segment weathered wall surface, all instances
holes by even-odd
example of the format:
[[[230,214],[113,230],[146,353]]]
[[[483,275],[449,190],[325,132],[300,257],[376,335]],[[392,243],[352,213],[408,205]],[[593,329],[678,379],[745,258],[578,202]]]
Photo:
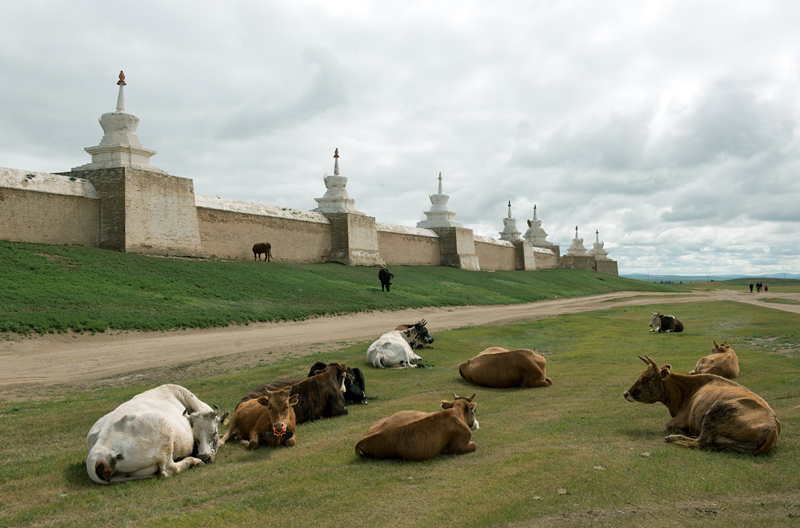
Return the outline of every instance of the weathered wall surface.
[[[331,235],[330,222],[320,213],[223,199],[207,196],[196,196],[197,215],[202,246],[206,256],[237,259],[253,259],[252,246],[259,242],[269,242],[272,247],[272,254],[275,260],[287,262],[324,262],[329,260],[331,249]]]
[[[376,224],[380,254],[386,265],[441,265],[441,255],[438,235],[429,229],[416,228],[378,223]]]
[[[91,183],[85,180],[37,172],[0,168],[0,239],[26,242],[99,247],[100,197]]]
[[[598,272],[609,275],[618,276],[618,266],[616,261],[610,260],[605,260],[601,259],[596,261],[596,268]]]
[[[515,246],[510,242],[502,240],[497,240],[486,237],[476,236],[474,238],[475,253],[479,261],[481,270],[515,270],[517,258]]]
[[[590,271],[596,271],[595,259],[594,256],[586,255],[563,255],[560,260],[560,267],[567,269],[578,269]]]

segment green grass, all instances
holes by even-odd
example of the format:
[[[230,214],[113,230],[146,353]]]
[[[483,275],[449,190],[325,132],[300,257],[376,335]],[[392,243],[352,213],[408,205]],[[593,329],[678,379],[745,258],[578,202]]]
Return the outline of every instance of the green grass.
[[[797,315],[739,303],[686,303],[672,309],[687,326],[682,334],[651,334],[641,312],[665,310],[663,305],[611,309],[544,319],[525,324],[467,328],[436,334],[436,349],[419,351],[432,368],[407,370],[375,370],[365,360],[366,343],[225,376],[181,381],[205,401],[231,410],[241,396],[262,382],[288,375],[303,376],[314,360],[338,360],[364,369],[371,404],[351,407],[347,416],[299,425],[297,448],[248,451],[235,443],[222,447],[216,464],[194,469],[169,479],[155,479],[105,487],[93,484],[85,473],[85,434],[99,417],[147,387],[99,388],[90,392],[65,392],[41,403],[0,403],[3,442],[0,453],[0,526],[324,526],[373,527],[604,526],[795,526],[800,509],[797,481],[800,417],[800,319]],[[776,449],[762,458],[723,452],[694,451],[663,442],[668,414],[665,406],[624,402],[622,394],[646,367],[636,356],[646,354],[682,373],[691,370],[698,358],[709,353],[713,341],[728,341],[738,353],[742,373],[737,381],[766,398],[784,426]],[[463,456],[446,455],[421,463],[359,459],[354,453],[355,442],[376,420],[403,409],[433,411],[452,393],[476,394],[481,429],[473,434],[479,450]],[[534,348],[544,353],[553,386],[542,389],[488,389],[469,385],[458,376],[457,365],[489,346]]]
[[[351,267],[338,264],[299,264],[229,261],[168,259],[87,248],[0,241],[0,332],[102,332],[108,329],[149,331],[176,328],[204,328],[263,321],[298,320],[321,315],[378,310],[395,310],[428,306],[509,304],[620,291],[681,291],[677,288],[582,271],[553,269],[531,272],[474,272],[445,267],[391,267],[395,277],[391,294],[381,292],[376,268]]]

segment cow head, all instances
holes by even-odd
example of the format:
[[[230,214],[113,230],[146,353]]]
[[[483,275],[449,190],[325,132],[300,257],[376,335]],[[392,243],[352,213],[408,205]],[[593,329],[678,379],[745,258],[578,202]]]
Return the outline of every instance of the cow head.
[[[643,372],[629,390],[624,392],[623,396],[626,400],[631,402],[652,403],[664,401],[665,393],[665,382],[670,376],[671,365],[668,364],[660,367],[648,356],[643,357],[639,356],[640,359],[648,365],[647,369]]]
[[[365,383],[363,374],[359,368],[353,368],[342,366],[344,370],[343,385],[342,391],[344,395],[346,403],[367,404],[367,397],[365,391]],[[311,368],[308,375],[310,377],[324,370],[329,365],[318,360]],[[335,362],[330,365],[337,365]]]
[[[427,321],[423,319],[413,325],[413,331],[416,332],[412,342],[423,344],[430,344],[434,342],[434,339],[431,335],[426,327]]]
[[[291,387],[277,391],[268,391],[266,395],[258,398],[258,403],[267,408],[272,426],[272,430],[275,436],[282,436],[287,433],[287,428],[292,420],[290,412],[291,407],[297,404],[299,396],[296,394],[290,396]]]
[[[225,421],[228,415],[228,411],[220,416],[218,407],[214,405],[214,410],[205,412],[192,412],[187,408],[183,413],[189,422],[192,430],[194,442],[193,456],[195,456],[205,463],[213,463],[220,445],[220,439],[218,429],[219,424]]]
[[[714,341],[714,346],[712,349],[712,353],[725,353],[730,351],[731,347],[727,346],[726,341],[721,344],[717,344],[715,340]]]
[[[479,423],[475,417],[476,405],[472,401],[476,394],[476,393],[469,397],[461,397],[453,393],[454,401],[450,402],[446,400],[441,400],[441,407],[444,409],[448,409],[456,407],[459,407],[463,409],[465,421],[468,427],[472,430],[479,430]]]
[[[661,314],[660,314],[656,312],[651,312],[652,317],[649,326],[652,327],[656,328],[661,326]]]

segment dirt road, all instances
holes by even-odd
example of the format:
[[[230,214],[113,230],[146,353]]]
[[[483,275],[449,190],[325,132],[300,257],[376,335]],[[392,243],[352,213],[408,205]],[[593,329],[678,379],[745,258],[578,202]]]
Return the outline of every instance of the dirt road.
[[[411,309],[398,312],[375,312],[333,317],[324,317],[300,322],[255,324],[217,329],[158,332],[120,332],[91,335],[63,334],[0,341],[0,399],[18,400],[56,391],[60,387],[79,387],[147,382],[164,376],[165,372],[197,370],[198,376],[207,377],[232,368],[238,370],[256,365],[338,348],[349,343],[373,339],[400,323],[413,323],[425,317],[432,332],[475,325],[502,324],[558,315],[623,306],[726,300],[750,303],[800,314],[800,305],[769,303],[762,301],[767,296],[727,290],[670,294],[626,292],[507,306],[479,306]],[[769,298],[781,297],[800,301],[800,294],[770,294]],[[216,358],[212,365],[201,361]]]

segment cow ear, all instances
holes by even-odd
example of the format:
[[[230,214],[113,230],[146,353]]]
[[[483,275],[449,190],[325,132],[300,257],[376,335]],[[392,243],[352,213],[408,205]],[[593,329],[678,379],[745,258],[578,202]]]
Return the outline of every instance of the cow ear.
[[[453,407],[454,405],[454,403],[446,400],[442,400],[441,403],[441,407],[444,409],[449,409]]]
[[[473,402],[469,404],[469,407],[470,411],[475,412],[477,404]]]
[[[221,416],[216,416],[216,420],[217,424],[221,423],[225,426],[228,422],[227,418],[229,414],[226,410]]]
[[[292,406],[296,405],[299,401],[299,395],[295,394],[291,396],[288,401],[290,406]]]
[[[660,375],[662,379],[666,379],[670,377],[670,373],[671,365],[669,364],[665,364],[667,365],[662,366],[660,370]]]
[[[262,396],[257,399],[258,403],[263,406],[268,406],[269,404],[269,398],[266,396]]]

